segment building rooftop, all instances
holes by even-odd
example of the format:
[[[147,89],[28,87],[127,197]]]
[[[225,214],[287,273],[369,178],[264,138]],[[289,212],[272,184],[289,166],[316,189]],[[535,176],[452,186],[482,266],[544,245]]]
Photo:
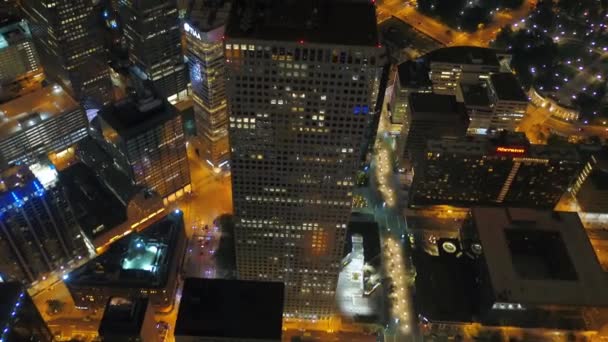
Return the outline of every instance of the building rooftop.
[[[5,23],[0,23],[0,49],[7,47],[30,37],[31,36],[27,25],[25,21],[17,20],[13,19],[12,21],[8,21]]]
[[[138,100],[131,98],[127,98],[102,109],[98,114],[103,120],[106,123],[116,130],[121,137],[126,138],[138,135],[171,119],[176,115],[171,109],[169,105],[165,104],[161,99],[149,98]]]
[[[608,295],[604,290],[608,285],[608,279],[600,265],[579,218],[577,212],[558,212],[516,208],[472,208],[472,216],[478,240],[482,247],[485,264],[496,301],[524,305],[608,306]]]
[[[0,104],[0,140],[3,140],[21,131],[53,118],[64,113],[72,111],[79,107],[78,103],[71,97],[58,85],[45,87],[17,98],[6,103]]]
[[[432,83],[429,76],[429,69],[427,65],[421,60],[409,60],[398,65],[398,74],[400,86],[404,88],[432,88]]]
[[[427,141],[427,150],[432,152],[465,154],[470,155],[509,155],[515,157],[525,157],[580,162],[580,157],[575,145],[565,146],[531,145],[523,132],[501,132],[494,135],[478,135],[462,137],[448,137]]]
[[[82,163],[78,163],[67,168],[59,172],[59,179],[70,201],[72,207],[78,220],[80,227],[87,236],[91,240],[127,220],[126,208],[116,196],[103,184],[98,179],[92,169]]]
[[[106,305],[102,319],[100,323],[98,331],[101,336],[107,335],[122,336],[140,336],[142,329],[148,304],[148,298],[127,299],[119,297],[111,297]]]
[[[227,1],[222,0],[218,1],[202,0],[195,0],[190,2],[188,10],[188,22],[193,25],[202,32],[207,32],[221,27],[225,25],[229,17],[231,4]]]
[[[57,173],[54,167],[50,164],[45,164],[37,163],[28,167],[24,165],[13,166],[0,171],[0,209],[5,210],[9,210],[16,207],[20,207],[31,198],[42,196],[49,187],[55,185],[57,180]]]
[[[490,75],[490,81],[498,99],[508,101],[515,101],[528,102],[528,97],[522,88],[517,78],[511,73],[506,72],[502,73],[495,73]]]
[[[479,83],[469,84],[460,82],[460,88],[462,92],[464,102],[466,106],[485,107],[490,107],[492,104],[488,90],[488,89],[485,83]]]
[[[284,289],[284,284],[277,282],[263,282],[217,279],[187,278],[184,283],[175,329],[175,336],[220,337],[227,339],[268,340],[280,340],[282,333],[282,324]]]
[[[456,46],[454,47],[447,47],[434,50],[428,53],[425,57],[430,63],[436,62],[441,63],[448,63],[464,65],[465,64],[486,65],[499,67],[499,62],[496,50],[486,48],[470,46]]]
[[[454,95],[443,95],[431,93],[411,93],[409,99],[410,107],[413,114],[418,113],[445,113],[447,114],[459,112],[458,104]]]
[[[80,286],[94,286],[132,288],[146,287],[151,288],[157,288],[165,286],[170,272],[169,268],[174,258],[182,257],[175,254],[180,234],[183,234],[184,226],[181,212],[173,212],[138,233],[134,232],[111,244],[105,252],[70,273],[66,281],[69,285]]]
[[[375,46],[379,43],[374,3],[366,1],[356,2],[340,0],[334,1],[308,1],[286,0],[273,1],[267,0],[254,0],[252,1],[237,1],[233,6],[231,15],[226,30],[226,36],[231,39],[251,39],[258,40],[303,42],[344,45],[369,46]]]

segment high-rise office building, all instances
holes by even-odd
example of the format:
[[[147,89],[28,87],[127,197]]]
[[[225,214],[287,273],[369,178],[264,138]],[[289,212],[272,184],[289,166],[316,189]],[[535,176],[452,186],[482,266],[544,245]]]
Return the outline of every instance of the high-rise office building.
[[[235,4],[226,29],[227,86],[230,108],[230,122],[231,164],[236,228],[237,272],[240,279],[282,281],[286,284],[285,316],[309,319],[325,318],[332,313],[347,224],[350,216],[355,173],[368,144],[369,128],[374,122],[376,98],[383,65],[383,49],[379,47],[374,6],[370,3],[323,1],[276,2],[259,12],[256,1]]]
[[[43,78],[43,71],[35,48],[31,38],[31,34],[28,26],[26,22],[22,20],[13,20],[5,23],[0,22],[0,101],[11,97],[7,93],[19,93],[19,88],[21,88],[21,82],[36,81],[40,82]],[[18,88],[13,90],[12,88]]]
[[[55,85],[46,87],[8,102],[0,105],[0,168],[17,163],[24,163],[28,164],[37,161],[40,155],[50,155],[52,160],[56,154],[60,153],[84,138],[88,136],[88,122],[83,108],[59,86]]]
[[[427,143],[425,157],[416,169],[410,196],[410,203],[415,206],[451,204],[464,206],[501,204],[518,207],[541,208],[553,208],[561,197],[571,185],[582,166],[580,158],[574,147],[554,147],[546,145],[531,145],[522,133],[512,133],[493,136],[479,136],[450,139],[432,140]]]
[[[225,84],[225,68],[224,45],[223,41],[225,26],[230,7],[229,2],[215,4],[205,0],[197,0],[192,3],[187,20],[184,26],[187,44],[187,53],[192,89],[192,97],[194,105],[194,117],[196,128],[196,139],[193,139],[196,153],[213,167],[221,167],[227,163],[229,156],[228,127],[228,113]]]
[[[85,242],[84,236],[61,188],[57,182],[57,174],[53,167],[35,163],[29,168],[25,166],[15,166],[4,170],[0,175],[0,272],[3,278],[28,283],[36,281],[48,273],[56,270],[76,258],[87,256],[89,251]]]
[[[142,81],[151,81],[158,95],[173,103],[181,100],[186,97],[187,93],[188,76],[182,53],[181,38],[176,0],[158,0],[150,1],[128,0],[119,0],[119,10],[131,62],[135,76]]]
[[[181,116],[176,113],[176,109],[164,101],[152,97],[136,99],[128,98],[105,108],[99,112],[98,121],[93,124],[95,128],[94,135],[103,142],[102,146],[112,157],[122,172],[128,175],[134,184],[146,187],[156,192],[166,202],[172,202],[190,192],[190,176]]]
[[[20,5],[26,18],[29,23],[35,45],[46,74],[48,78],[61,84],[86,108],[99,108],[103,105],[107,104],[113,99],[112,88],[105,49],[101,37],[97,11],[92,1],[88,0],[21,0]]]
[[[3,329],[0,333],[0,341],[25,341],[48,342],[54,341],[53,336],[23,285],[16,282],[10,282],[6,283],[0,283],[0,325]]]

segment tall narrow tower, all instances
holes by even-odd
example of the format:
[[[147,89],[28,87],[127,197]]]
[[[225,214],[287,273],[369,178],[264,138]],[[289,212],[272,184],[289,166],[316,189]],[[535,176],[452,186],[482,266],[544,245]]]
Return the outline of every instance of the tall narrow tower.
[[[226,20],[229,13],[230,4],[222,1],[213,4],[206,0],[195,0],[192,4],[184,28],[186,33],[187,53],[194,106],[194,114],[197,136],[194,142],[195,149],[198,155],[213,167],[223,167],[227,162],[229,157],[227,104],[225,84],[226,71],[223,40]]]
[[[186,67],[182,53],[177,4],[176,0],[119,0],[119,10],[129,51],[129,58],[135,70],[134,74],[143,81],[151,81],[158,95],[174,103],[186,97],[188,79]]]
[[[336,286],[347,225],[350,215],[355,174],[368,142],[367,137],[375,115],[373,108],[382,68],[381,58],[383,51],[379,48],[374,6],[370,3],[330,1],[275,1],[271,6],[251,1],[234,5],[226,30],[227,86],[230,108],[229,129],[236,228],[237,269],[239,278],[281,281],[286,285],[285,316],[309,319],[321,319],[333,314]]]
[[[103,45],[96,8],[93,0],[22,0],[20,4],[25,17],[29,23],[34,43],[46,74],[49,79],[60,84],[87,109],[98,108],[109,103],[113,100],[112,87],[107,60],[107,55]]]

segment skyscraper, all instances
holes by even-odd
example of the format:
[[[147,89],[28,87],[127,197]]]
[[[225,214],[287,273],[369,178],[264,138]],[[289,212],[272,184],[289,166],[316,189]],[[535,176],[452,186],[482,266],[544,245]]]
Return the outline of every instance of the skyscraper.
[[[120,16],[122,20],[124,33],[129,51],[129,58],[133,65],[136,77],[143,81],[147,80],[151,81],[160,96],[172,102],[180,100],[186,96],[188,79],[186,66],[183,59],[182,53],[177,4],[176,0],[158,0],[150,1],[128,0],[119,0],[119,7]]]
[[[103,140],[102,146],[112,157],[115,163],[123,172],[129,176],[133,183],[153,190],[167,202],[172,202],[190,191],[190,176],[181,117],[175,112],[175,108],[159,99],[149,98],[132,99],[128,98],[103,109],[98,116],[99,124],[95,123],[96,128],[95,133],[96,138]]]
[[[282,281],[286,284],[285,316],[312,319],[324,318],[332,313],[347,224],[350,216],[355,173],[368,142],[367,135],[375,113],[374,109],[383,63],[380,57],[383,52],[378,43],[374,6],[370,3],[322,1],[275,2],[259,13],[256,1],[235,4],[226,29],[227,86],[230,108],[229,132],[231,145],[231,161],[236,228],[237,269],[240,279]]]
[[[31,299],[23,285],[16,282],[0,283],[0,311],[2,314],[0,317],[0,325],[3,329],[0,333],[0,341],[25,341],[50,342],[54,340],[53,336]]]
[[[30,27],[35,44],[47,77],[65,87],[86,108],[97,108],[110,102],[113,98],[112,89],[106,54],[100,34],[96,8],[91,0],[22,0],[20,4]]]
[[[28,283],[34,282],[46,274],[59,268],[75,258],[86,256],[88,252],[84,237],[58,182],[56,171],[50,166],[35,164],[29,168],[22,166],[16,166],[3,170],[0,176],[0,272],[3,278]]]
[[[204,0],[197,0],[192,3],[189,15],[184,26],[186,34],[187,48],[187,53],[194,106],[194,115],[197,137],[194,141],[195,149],[198,155],[213,167],[220,167],[227,163],[229,156],[227,100],[225,86],[225,61],[223,40],[226,20],[229,13],[230,3],[214,5]]]
[[[13,97],[7,93],[17,93],[21,91],[21,87],[19,83],[28,83],[28,81],[39,81],[33,83],[38,83],[43,80],[43,73],[36,50],[31,39],[31,34],[28,26],[26,22],[22,20],[10,20],[5,23],[0,22],[0,101]],[[11,88],[18,88],[14,90]],[[35,88],[30,86],[29,88]]]

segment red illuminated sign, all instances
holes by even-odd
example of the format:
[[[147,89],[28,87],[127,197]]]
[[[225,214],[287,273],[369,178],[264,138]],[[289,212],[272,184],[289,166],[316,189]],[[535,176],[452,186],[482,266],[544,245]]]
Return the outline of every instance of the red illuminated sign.
[[[499,153],[506,153],[523,154],[525,153],[525,149],[516,147],[504,147],[500,146],[496,148],[496,152]]]

